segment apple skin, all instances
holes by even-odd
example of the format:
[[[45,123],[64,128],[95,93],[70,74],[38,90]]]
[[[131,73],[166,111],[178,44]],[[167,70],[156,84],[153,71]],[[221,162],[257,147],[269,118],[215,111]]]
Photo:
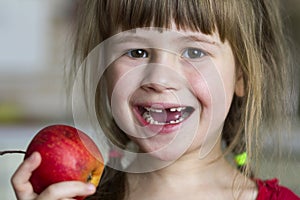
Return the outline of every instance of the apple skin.
[[[36,170],[33,171],[30,181],[35,192],[39,194],[50,185],[58,182],[74,180],[85,182],[89,182],[93,184],[97,187],[104,169],[103,158],[95,143],[83,132],[73,127],[65,125],[54,125],[43,128],[36,134],[30,143],[26,151],[25,158],[29,157],[35,151],[40,152],[42,159],[41,163]],[[86,197],[76,197],[77,200],[81,200]]]

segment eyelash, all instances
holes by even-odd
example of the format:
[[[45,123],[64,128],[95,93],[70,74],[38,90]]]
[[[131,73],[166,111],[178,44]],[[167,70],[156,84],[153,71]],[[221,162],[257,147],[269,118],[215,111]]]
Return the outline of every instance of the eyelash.
[[[202,58],[202,57],[207,55],[207,53],[206,53],[200,49],[196,48],[187,48],[182,52],[181,57],[187,59],[197,59]],[[127,55],[132,58],[147,58],[149,56],[149,52],[148,54],[147,50],[141,49],[132,49],[127,51],[126,54]],[[188,54],[192,53],[195,55],[190,55]],[[139,54],[136,54],[137,53]],[[136,55],[133,55],[134,54]]]
[[[146,50],[142,49],[133,49],[128,51],[127,51],[126,55],[130,56],[128,57],[137,58],[146,58],[150,55],[149,54]],[[135,56],[134,57],[133,53],[137,53],[141,54],[142,52],[142,54],[140,57],[139,55]]]

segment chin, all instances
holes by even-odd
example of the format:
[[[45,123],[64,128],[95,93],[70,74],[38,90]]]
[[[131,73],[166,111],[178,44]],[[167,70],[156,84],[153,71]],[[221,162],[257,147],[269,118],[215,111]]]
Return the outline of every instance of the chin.
[[[173,162],[174,162],[182,156],[182,152],[174,152],[162,151],[160,152],[153,152],[149,153],[151,156],[156,158],[162,161]]]
[[[169,145],[162,144],[156,143],[157,144],[151,143],[147,144],[145,143],[141,144],[140,142],[139,145],[143,152],[158,160],[170,162],[175,161],[181,157],[181,156],[187,152],[187,147],[178,143],[177,144],[173,143],[169,143]]]

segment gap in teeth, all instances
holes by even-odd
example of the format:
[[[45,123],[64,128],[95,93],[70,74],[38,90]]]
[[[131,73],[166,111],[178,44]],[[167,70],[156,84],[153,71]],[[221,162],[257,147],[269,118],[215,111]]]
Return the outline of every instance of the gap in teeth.
[[[151,112],[162,113],[164,109],[155,108],[151,107],[143,107],[149,112]]]
[[[165,110],[169,110],[171,112],[177,112],[175,111],[181,112],[181,111],[186,109],[186,107],[176,107],[172,108],[164,109],[149,107],[145,107],[143,108],[149,112],[152,112],[161,113]]]
[[[184,116],[180,117],[178,115],[179,119],[175,120],[171,120],[171,121],[164,123],[166,122],[159,122],[153,119],[153,118],[150,113],[150,111],[145,111],[147,112],[144,112],[142,117],[146,120],[146,122],[150,124],[159,125],[174,124],[182,122],[185,119]]]

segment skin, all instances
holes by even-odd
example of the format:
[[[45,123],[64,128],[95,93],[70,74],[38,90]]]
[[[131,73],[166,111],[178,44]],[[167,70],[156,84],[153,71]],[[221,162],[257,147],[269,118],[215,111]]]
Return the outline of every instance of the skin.
[[[177,30],[174,25],[170,30],[181,33],[168,35],[172,37],[163,37],[159,33],[147,35],[158,38],[151,40],[143,31],[135,33],[143,39],[126,38],[127,43],[116,43],[120,46],[109,45],[108,54],[110,53],[117,58],[107,70],[108,88],[108,94],[111,101],[111,105],[116,106],[114,116],[116,120],[134,142],[140,147],[141,151],[161,160],[174,161],[166,167],[147,173],[128,173],[129,188],[128,195],[128,200],[143,199],[147,200],[162,199],[185,199],[189,200],[200,199],[235,199],[238,194],[240,199],[255,199],[257,193],[255,184],[241,174],[222,157],[214,160],[222,155],[220,134],[234,94],[243,96],[243,81],[235,63],[232,51],[228,42],[222,43],[217,34],[209,36],[189,31]],[[172,133],[164,135],[158,134],[146,139],[134,135],[138,130],[136,125],[137,121],[132,112],[132,106],[136,100],[143,104],[146,100],[153,104],[158,102],[169,103],[178,103],[178,96],[180,102],[198,109],[198,112],[194,112],[182,125],[185,134],[192,138],[187,146],[180,148],[169,148],[169,144],[177,135]],[[75,196],[89,195],[95,192],[94,186],[78,182],[65,182],[52,185],[39,195],[34,193],[29,180],[31,173],[41,163],[41,156],[37,152],[22,163],[12,178],[12,183],[18,200],[71,199]],[[208,79],[204,75],[209,74],[211,69],[216,78],[222,82],[222,96],[218,96],[219,92],[214,92],[213,87],[208,83],[215,83],[214,79]],[[223,96],[221,115],[212,121],[213,108],[218,106],[213,100]],[[155,63],[154,67],[141,69],[136,76],[129,77],[141,77],[127,80],[126,76],[136,67],[150,64]],[[131,57],[133,49],[146,49],[150,56],[141,58]],[[200,56],[192,59],[186,51],[196,49]],[[206,143],[210,144],[205,156],[199,158],[199,149],[205,149]],[[199,36],[196,43],[190,36]],[[164,69],[169,70],[170,73],[161,73]],[[182,97],[182,94],[189,94],[188,98]],[[188,127],[197,127],[194,132]],[[119,81],[130,81],[129,85]],[[162,48],[154,48],[150,51],[149,46]],[[179,39],[179,35],[185,37]],[[181,145],[178,141],[175,145]],[[161,68],[156,66],[166,66]]]
[[[93,194],[95,191],[95,186],[91,184],[86,184],[82,182],[78,181],[68,181],[55,184],[51,185],[46,189],[39,195],[34,192],[31,184],[29,180],[32,171],[33,171],[38,167],[41,162],[41,157],[38,152],[34,152],[31,156],[26,159],[19,167],[14,174],[11,180],[16,196],[18,200],[44,200],[42,199],[52,200],[65,199],[63,200],[71,199],[75,196],[84,196]]]
[[[242,199],[255,199],[257,194],[256,184],[241,174],[222,157],[221,140],[220,136],[224,120],[229,110],[233,95],[244,96],[242,75],[235,65],[233,53],[228,42],[222,43],[217,34],[203,37],[201,33],[178,30],[174,27],[170,30],[181,34],[173,34],[152,32],[148,34],[142,30],[124,36],[124,43],[118,41],[117,48],[126,50],[119,58],[114,61],[107,71],[108,89],[112,107],[116,107],[115,118],[131,139],[139,146],[142,151],[162,160],[175,160],[172,164],[164,168],[147,173],[128,173],[129,186],[128,199],[132,200],[139,199],[153,200],[158,199],[206,199],[234,199],[238,196]],[[140,131],[135,125],[136,121],[135,116],[132,112],[132,102],[157,104],[157,102],[176,103],[175,95],[185,104],[196,107],[198,102],[200,106],[200,120],[193,115],[183,123],[184,134],[192,134],[188,128],[196,122],[198,127],[192,142],[184,151],[177,152],[179,148],[170,148],[162,149],[176,136],[172,134],[158,134],[146,139],[133,134]],[[219,98],[220,92],[225,96],[224,102],[221,102],[224,114],[212,121],[213,109],[217,107],[212,98]],[[215,82],[215,78],[222,80],[223,86],[221,91],[213,91],[214,86],[208,85]],[[199,159],[199,149],[204,148],[205,143],[210,143],[210,149],[205,156]],[[196,58],[192,58],[186,53],[190,49],[204,50]],[[189,90],[193,97],[187,99],[179,97],[184,90]],[[171,72],[180,73],[182,80],[174,78]],[[158,66],[165,66],[170,67],[170,71],[164,71]],[[191,36],[200,36],[194,41],[189,41]],[[215,73],[209,78],[202,76]],[[129,83],[132,87],[121,87]],[[137,56],[137,49],[142,49]],[[143,68],[144,64],[149,67]],[[234,188],[235,194],[231,189]]]
[[[110,66],[107,70],[107,78],[108,92],[114,117],[117,123],[132,140],[136,142],[143,152],[150,153],[162,160],[175,160],[184,151],[193,151],[205,146],[210,151],[220,136],[224,121],[229,110],[234,92],[238,95],[242,95],[241,86],[242,81],[237,78],[233,54],[228,43],[222,43],[217,34],[210,36],[195,32],[178,30],[174,28],[162,33],[155,30],[137,30],[133,33],[125,33],[120,35],[121,39],[117,40],[110,45],[111,49],[108,54],[114,54],[121,55]],[[141,132],[133,110],[136,104],[146,104],[154,107],[161,104],[172,105],[186,105],[194,108],[199,112],[195,112],[180,126],[181,132],[168,134],[146,133],[147,138],[137,134]],[[170,142],[176,138],[176,134],[183,134],[190,139],[191,145],[185,149],[177,148],[182,146],[182,140],[175,141],[176,148],[165,148]],[[198,55],[192,55],[191,51],[196,51]],[[141,52],[137,55],[136,48]],[[179,153],[174,149],[180,149]]]

